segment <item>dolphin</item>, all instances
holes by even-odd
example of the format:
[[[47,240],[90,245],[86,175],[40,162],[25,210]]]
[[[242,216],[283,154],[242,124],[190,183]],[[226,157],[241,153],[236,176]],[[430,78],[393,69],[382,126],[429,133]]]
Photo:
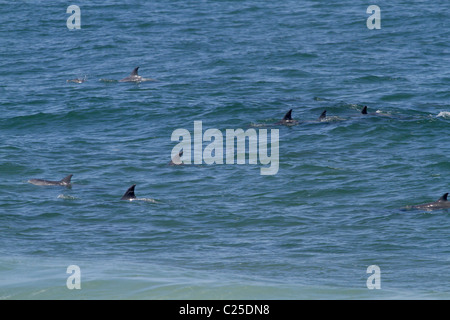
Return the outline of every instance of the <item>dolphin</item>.
[[[321,114],[318,119],[320,121],[322,121],[326,119],[326,112],[328,111],[324,110]]]
[[[296,120],[292,119],[292,110],[294,109],[290,109],[285,115],[283,118],[283,119],[276,123],[278,125],[294,125],[298,124],[298,120]]]
[[[86,75],[84,78],[82,78],[70,79],[65,82],[69,83],[79,83],[77,84],[84,83],[87,79]]]
[[[378,116],[391,117],[391,115],[390,114],[382,113],[381,111],[373,112],[369,113],[368,111],[368,107],[365,105],[361,111],[361,114],[364,115],[374,115]]]
[[[28,182],[35,185],[46,186],[71,186],[71,179],[73,175],[71,174],[59,181],[53,181],[38,179],[30,179]]]
[[[328,116],[327,114],[327,110],[324,110],[320,115],[315,122],[324,123],[332,123],[339,122],[347,120],[338,116]]]
[[[86,81],[83,79],[76,78],[78,79],[73,79],[67,80],[67,83],[80,83],[78,84],[83,83]]]
[[[136,185],[132,185],[125,193],[122,197],[121,200],[131,200],[129,201],[136,199],[136,197],[134,191]]]
[[[364,106],[361,112],[361,114],[365,114],[364,115],[368,114],[367,110],[367,106]]]
[[[148,198],[137,198],[134,191],[136,185],[132,185],[132,186],[128,188],[124,195],[122,196],[121,200],[125,200],[132,201],[137,200],[149,202],[158,203],[156,200]]]
[[[448,201],[448,193],[445,193],[442,197],[437,200],[438,201],[428,203],[411,206],[411,208],[416,209],[423,209],[428,211],[433,210],[446,209],[450,209],[450,201]]]
[[[183,150],[182,150],[177,154],[179,155],[175,155],[171,161],[170,160],[169,165],[183,165],[183,163],[181,159],[181,157],[183,154]]]
[[[143,77],[138,75],[138,71],[139,67],[135,67],[128,77],[122,78],[124,79],[119,80],[119,82],[135,82],[150,81],[154,81],[154,79],[147,78],[143,78]]]
[[[365,105],[361,111],[361,114],[364,115],[380,115],[380,113],[369,113],[368,111],[368,107]]]

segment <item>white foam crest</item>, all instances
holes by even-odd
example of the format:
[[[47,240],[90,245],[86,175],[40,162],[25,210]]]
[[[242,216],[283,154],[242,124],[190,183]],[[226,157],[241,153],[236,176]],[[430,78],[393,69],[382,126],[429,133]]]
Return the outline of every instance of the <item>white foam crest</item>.
[[[157,200],[149,198],[136,198],[128,200],[131,201],[141,201],[155,203],[160,203]]]
[[[67,195],[61,194],[56,198],[60,199],[69,200],[76,200],[80,198],[76,198],[78,197]]]

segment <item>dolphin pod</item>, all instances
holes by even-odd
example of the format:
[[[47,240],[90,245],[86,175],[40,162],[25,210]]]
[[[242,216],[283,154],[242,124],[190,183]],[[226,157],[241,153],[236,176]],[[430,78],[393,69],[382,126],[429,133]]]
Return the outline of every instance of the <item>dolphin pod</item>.
[[[299,121],[292,118],[292,113],[293,109],[290,109],[281,120],[275,123],[275,125],[282,125],[291,126],[299,124]],[[324,110],[318,118],[317,120],[320,122],[325,120],[327,116],[326,115],[327,110]]]
[[[287,126],[299,124],[299,121],[292,118],[292,113],[293,109],[290,109],[281,120],[275,123],[277,125],[285,125]],[[327,114],[327,110],[324,110],[321,114],[317,119],[317,121],[322,122],[326,121],[328,119]],[[368,107],[365,105],[361,111],[360,113],[363,115],[369,115],[368,111]],[[313,122],[311,121],[304,121],[307,122]]]
[[[450,193],[446,193],[436,201],[427,203],[410,206],[408,206],[404,209],[414,209],[425,210],[429,211],[433,210],[450,209],[450,201],[448,201],[448,194]],[[57,181],[46,180],[40,179],[32,179],[28,180],[28,182],[35,185],[46,186],[64,186],[68,187],[71,186],[71,179],[73,175],[71,174],[61,180]],[[135,189],[136,185],[134,184],[128,188],[120,200],[129,200],[127,201],[139,200],[157,203],[155,200],[146,198],[137,198],[135,194]],[[178,155],[181,156],[182,154]]]
[[[73,175],[71,174],[61,180],[57,181],[46,180],[42,179],[32,179],[28,180],[29,183],[40,186],[59,186],[70,187],[71,185],[71,179]],[[139,200],[148,202],[159,203],[156,200],[148,198],[137,198],[135,194],[135,189],[136,185],[135,184],[130,187],[127,190],[121,198],[120,200],[128,200],[130,201],[135,200]]]
[[[448,201],[448,193],[446,193],[436,201],[428,203],[410,206],[406,208],[431,210],[442,209],[446,209],[450,208],[450,201]],[[71,174],[59,181],[54,181],[39,179],[30,179],[28,182],[35,185],[46,186],[71,186],[71,179],[73,175]],[[137,73],[140,66],[134,68],[132,72],[126,77],[118,81],[121,82],[131,82],[154,81],[154,79],[144,78]],[[300,122],[292,118],[292,113],[293,109],[290,109],[281,120],[275,123],[277,125],[283,125],[290,126],[298,124]],[[150,199],[140,199],[136,197],[134,190],[136,185],[130,186],[120,200],[154,200]],[[173,165],[177,165],[183,153],[182,150],[169,164]],[[327,110],[324,110],[318,118],[319,122],[327,120]],[[80,78],[67,80],[67,82],[82,83],[86,81],[86,77],[83,79]],[[368,115],[368,108],[365,104],[360,112],[363,115]]]
[[[431,210],[450,209],[450,201],[448,201],[448,193],[446,193],[436,201],[433,202],[416,205],[405,207],[408,209],[416,209]],[[290,109],[285,115],[282,120],[278,121],[275,125],[286,125],[286,126],[298,124],[300,121],[292,119],[292,113],[293,109]],[[324,121],[327,117],[327,112],[328,111],[324,110],[319,117],[317,121]],[[363,115],[368,115],[368,108],[366,104],[360,112]]]

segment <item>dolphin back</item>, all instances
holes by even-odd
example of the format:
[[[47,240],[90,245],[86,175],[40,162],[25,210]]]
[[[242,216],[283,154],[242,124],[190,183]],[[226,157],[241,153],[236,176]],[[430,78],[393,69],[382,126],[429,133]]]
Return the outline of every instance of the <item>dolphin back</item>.
[[[28,182],[35,185],[50,186],[70,186],[71,182],[72,174],[71,174],[59,181],[54,181],[39,179],[32,179],[28,180]]]
[[[442,209],[446,209],[450,208],[450,201],[448,201],[448,193],[446,193],[441,197],[437,200],[438,201],[412,206],[412,208],[419,209],[431,210]]]

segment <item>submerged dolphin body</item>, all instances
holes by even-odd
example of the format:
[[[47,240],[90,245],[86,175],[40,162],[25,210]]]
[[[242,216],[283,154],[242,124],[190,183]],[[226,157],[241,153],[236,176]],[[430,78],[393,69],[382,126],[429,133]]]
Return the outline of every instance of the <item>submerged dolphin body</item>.
[[[67,80],[67,83],[76,83],[81,84],[79,83],[83,83],[87,80],[78,78],[76,79],[71,79]]]
[[[73,175],[71,174],[59,181],[52,181],[40,179],[30,179],[28,182],[35,185],[46,186],[70,186],[71,184],[71,179]]]
[[[143,78],[143,77],[138,75],[138,71],[139,67],[135,67],[128,77],[122,78],[124,79],[119,80],[119,82],[135,82],[150,81],[154,81],[154,79],[147,78]]]
[[[292,119],[292,110],[294,109],[290,109],[285,115],[283,118],[283,119],[276,123],[278,125],[294,125],[298,124],[298,120],[296,120]]]
[[[450,209],[450,201],[448,201],[448,193],[445,193],[442,197],[437,200],[438,201],[428,203],[411,206],[410,208],[415,209],[421,209],[429,211],[432,210],[446,209]]]
[[[78,84],[86,82],[87,78],[87,76],[84,76],[84,78],[80,78],[70,79],[65,82],[69,83],[78,83]]]

